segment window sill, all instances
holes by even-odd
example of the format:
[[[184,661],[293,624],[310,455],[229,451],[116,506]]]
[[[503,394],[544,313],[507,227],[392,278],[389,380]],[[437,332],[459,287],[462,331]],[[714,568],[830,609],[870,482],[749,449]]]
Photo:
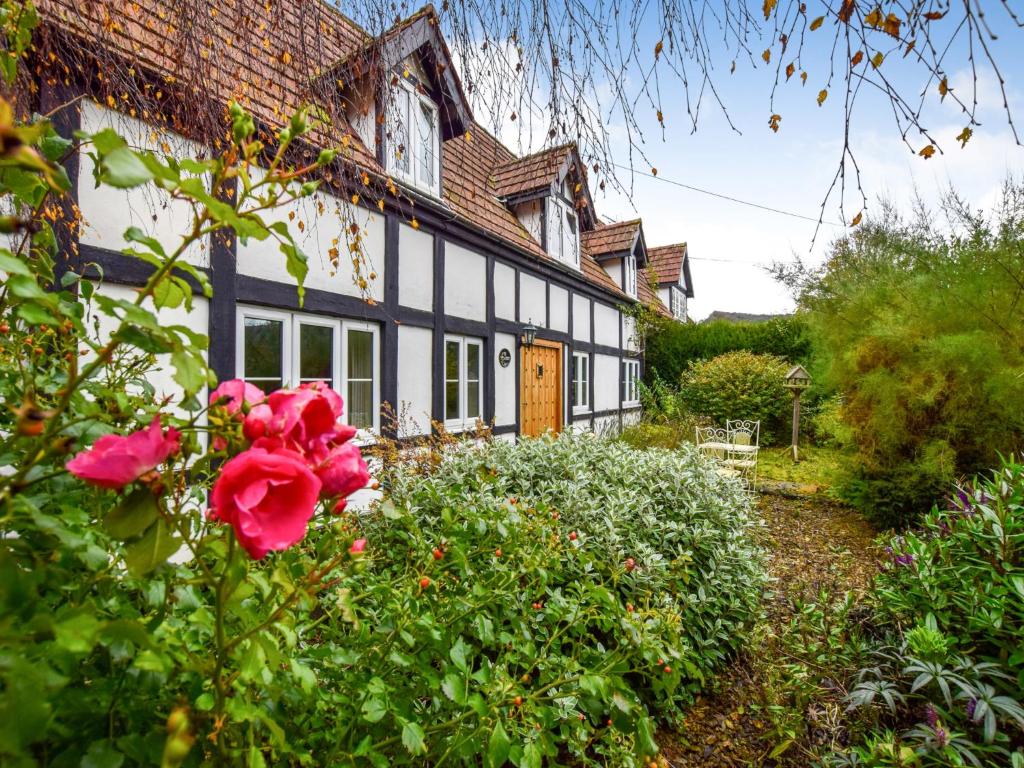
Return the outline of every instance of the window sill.
[[[624,409],[635,409],[641,407],[641,401],[624,401],[621,407]]]
[[[592,413],[592,411],[589,406],[579,406],[572,409],[572,413],[573,417],[588,416]]]

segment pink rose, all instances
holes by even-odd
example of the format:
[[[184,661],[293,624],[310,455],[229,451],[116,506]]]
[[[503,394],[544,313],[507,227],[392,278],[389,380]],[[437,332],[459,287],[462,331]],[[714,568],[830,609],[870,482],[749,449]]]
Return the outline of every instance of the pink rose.
[[[165,434],[161,426],[161,416],[156,415],[147,429],[137,431],[127,436],[117,435],[107,435],[100,438],[88,449],[81,452],[67,463],[67,469],[75,476],[91,484],[110,489],[120,489],[151,471],[180,449],[180,433],[175,428],[168,428]]]
[[[350,548],[350,554],[358,554],[362,553],[365,549],[367,542],[366,538],[362,538],[354,541]]]
[[[255,559],[261,559],[270,551],[284,550],[302,540],[313,515],[322,483],[308,467],[301,455],[286,449],[269,452],[261,448],[253,448],[241,453],[224,464],[212,490],[210,517],[230,524],[243,548]]]
[[[334,391],[327,390],[330,394],[309,387],[296,389],[281,389],[271,394],[267,402],[273,413],[273,417],[268,425],[268,432],[277,435],[298,446],[304,451],[308,450],[323,438],[331,439],[342,413],[340,406],[341,398]]]
[[[273,418],[273,412],[268,404],[263,403],[253,407],[245,417],[243,423],[243,434],[249,441],[254,442],[267,434],[270,422]]]
[[[324,495],[334,497],[346,497],[366,486],[370,479],[370,474],[358,446],[349,442],[332,448],[325,458],[314,467],[316,474],[321,481]]]
[[[223,398],[230,398],[221,406],[231,415],[237,414],[243,409],[243,405],[255,406],[263,402],[266,398],[264,392],[257,387],[240,379],[233,379],[221,383],[210,395],[209,400],[211,406]]]

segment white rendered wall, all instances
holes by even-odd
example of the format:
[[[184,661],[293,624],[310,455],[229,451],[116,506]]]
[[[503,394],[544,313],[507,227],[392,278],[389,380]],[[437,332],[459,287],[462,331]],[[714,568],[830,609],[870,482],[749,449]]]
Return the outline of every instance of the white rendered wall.
[[[639,341],[636,337],[636,323],[634,318],[625,314],[621,314],[623,333],[623,347],[628,350],[634,351],[638,351],[639,347]]]
[[[574,293],[573,298],[573,339],[582,341],[591,342],[590,304],[590,300],[583,296]]]
[[[619,347],[619,311],[614,307],[595,301],[594,312],[594,343],[606,346]]]
[[[640,408],[630,410],[624,411],[622,417],[622,421],[624,426],[639,424],[642,412]]]
[[[333,195],[320,192],[261,215],[266,224],[285,222],[300,248],[307,256],[309,269],[304,287],[382,301],[384,285],[384,217]],[[262,241],[251,239],[244,243],[240,239],[237,246],[237,272],[241,274],[293,285],[295,281],[287,271],[285,258],[273,237]],[[354,256],[349,249],[349,228],[354,223],[361,233],[361,252]],[[364,289],[356,281],[361,277],[368,283]],[[262,176],[261,172],[253,171],[254,180]],[[358,266],[353,264],[354,257],[359,262]]]
[[[173,380],[174,369],[170,362],[170,354],[161,354],[156,357],[156,363],[147,380],[155,390],[154,402],[159,402],[168,397],[176,415],[187,417],[189,413],[177,407],[183,396],[182,388]],[[162,327],[175,325],[186,326],[193,331],[204,335],[208,335],[209,308],[208,301],[203,297],[194,297],[192,313],[188,312],[183,305],[176,308],[164,308],[156,313]],[[134,302],[138,294],[137,288],[109,283],[97,284],[97,293],[119,300]],[[97,313],[99,320],[99,339],[106,343],[119,324],[116,319]],[[200,404],[206,404],[207,392],[205,387],[196,396]],[[152,311],[154,305],[148,299],[144,307]],[[207,352],[203,351],[203,360],[208,360]],[[91,320],[87,326],[92,327]]]
[[[594,358],[594,411],[604,411],[620,408],[620,367],[619,358],[606,355],[596,354]]]
[[[538,327],[547,327],[547,308],[546,285],[544,280],[520,272],[520,311],[519,315],[520,321],[524,323],[529,322]]]
[[[496,426],[510,425],[516,423],[517,413],[516,372],[519,363],[515,336],[509,334],[497,333],[495,337],[494,373],[495,385],[495,403],[494,420]],[[502,349],[507,349],[511,356],[511,361],[506,368],[501,367],[498,359]]]
[[[549,289],[550,291],[550,316],[548,324],[552,330],[559,331],[564,333],[568,331],[569,294],[567,290],[552,284]]]
[[[542,234],[543,229],[542,225],[543,219],[541,213],[544,200],[534,200],[517,206],[513,210],[522,225],[538,244],[543,243]]]
[[[619,418],[618,415],[608,415],[610,416],[600,417],[595,420],[593,431],[596,435],[603,436],[611,436],[616,435],[621,431]]]
[[[515,286],[516,274],[513,268],[496,261],[494,271],[494,288],[495,314],[498,318],[515,321]]]
[[[434,237],[430,234],[417,230],[406,224],[399,223],[399,258],[398,262],[399,302],[402,306],[431,311],[433,306],[433,259]]]
[[[432,396],[432,330],[403,325],[398,327],[398,399],[397,410],[400,418],[399,429],[399,437],[428,434],[431,426]]]
[[[486,321],[486,258],[446,240],[445,249],[444,314],[473,320]]]
[[[611,277],[615,284],[623,290],[626,290],[623,283],[622,264],[622,259],[616,259],[615,260],[605,261],[601,263],[601,265]],[[638,280],[640,279],[638,275]]]
[[[159,241],[168,253],[174,251],[191,228],[193,216],[190,204],[183,200],[174,200],[168,193],[149,184],[130,189],[118,189],[106,184],[96,189],[93,174],[93,160],[82,153],[78,186],[78,203],[81,214],[80,243],[112,250],[120,250],[126,246],[141,247],[123,240],[125,229],[134,226]],[[158,128],[104,107],[84,98],[81,103],[81,129],[91,133],[112,127],[135,150],[145,150],[179,159],[200,157],[209,153],[204,147],[167,130]],[[185,255],[185,260],[197,266],[209,266],[209,237],[191,244]]]

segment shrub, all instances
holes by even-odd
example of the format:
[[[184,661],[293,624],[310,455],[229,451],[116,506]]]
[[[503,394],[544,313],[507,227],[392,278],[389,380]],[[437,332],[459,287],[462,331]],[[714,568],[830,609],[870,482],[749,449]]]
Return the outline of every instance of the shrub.
[[[863,506],[883,525],[904,524],[929,507],[956,477],[978,473],[1024,445],[1024,303],[1019,301],[1020,286],[1024,283],[1024,261],[1020,257],[1024,234],[1024,185],[1008,183],[1001,202],[990,218],[972,212],[952,196],[944,206],[944,216],[922,215],[908,222],[891,209],[836,243],[822,270],[788,276],[799,287],[799,303],[814,340],[816,378],[827,388],[843,393],[842,419],[850,428],[853,447],[846,497]]]
[[[360,759],[419,765],[447,760],[502,765],[506,754],[519,765],[573,758],[580,765],[640,765],[639,757],[652,755],[654,719],[674,716],[736,648],[757,607],[763,576],[749,534],[752,514],[737,485],[720,478],[694,452],[634,451],[612,440],[567,435],[512,444],[500,442],[451,449],[435,473],[396,470],[384,479],[390,500],[375,513],[357,521],[377,553],[369,567],[345,585],[351,596],[344,609],[353,623],[324,622],[319,643],[306,653],[320,683],[315,712],[296,722],[318,760],[343,764]]]
[[[883,635],[875,644],[872,663],[862,671],[849,697],[852,708],[874,719],[874,730],[862,744],[835,759],[838,764],[885,765],[884,755],[904,753],[906,765],[1010,764],[1011,752],[1016,751],[1015,761],[1024,761],[1024,710],[1019,701],[1024,682],[1024,466],[1008,461],[999,471],[969,487],[959,488],[944,509],[936,507],[925,517],[921,530],[892,538],[886,546],[887,557],[869,600],[876,632]]]
[[[666,449],[676,449],[685,442],[692,442],[694,435],[686,433],[682,427],[676,422],[668,423],[654,423],[645,421],[638,424],[626,426],[619,435],[618,439],[632,448],[639,449],[655,448]]]
[[[725,353],[744,350],[757,354],[771,354],[796,362],[804,362],[810,354],[810,341],[805,321],[799,316],[784,316],[760,323],[736,323],[723,320],[700,323],[681,323],[662,319],[652,324],[645,336],[645,364],[649,378],[657,377],[670,382],[678,382],[691,363],[713,358]]]
[[[681,398],[689,409],[723,426],[727,419],[752,419],[761,421],[761,443],[767,446],[784,433],[786,417],[790,411],[792,399],[783,382],[790,366],[781,358],[770,355],[759,355],[742,351],[723,354],[711,360],[692,363],[681,379]]]

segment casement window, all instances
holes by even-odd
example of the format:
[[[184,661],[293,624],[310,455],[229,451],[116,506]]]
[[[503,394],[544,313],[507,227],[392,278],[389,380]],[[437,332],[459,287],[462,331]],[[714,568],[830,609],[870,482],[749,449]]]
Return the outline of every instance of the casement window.
[[[637,266],[635,254],[631,254],[623,259],[623,290],[631,297],[636,298],[637,294]]]
[[[671,305],[670,309],[673,316],[679,320],[686,320],[686,298],[682,291],[675,287],[670,287],[670,301]]]
[[[435,196],[440,196],[440,134],[437,108],[430,99],[419,93],[410,83],[403,79],[389,90],[391,102],[388,108],[387,118],[386,154],[388,172],[397,178]]]
[[[577,214],[570,204],[558,198],[548,197],[547,204],[548,232],[547,236],[548,254],[566,264],[576,268],[580,268],[580,249],[579,224]]]
[[[269,392],[279,388],[323,380],[341,394],[345,401],[344,421],[360,430],[375,431],[379,430],[379,327],[375,324],[257,308],[239,307],[237,324],[237,376]]]
[[[474,428],[478,419],[482,419],[483,382],[482,378],[483,362],[483,343],[481,339],[456,336],[445,336],[445,360],[444,415],[446,427],[457,430]]]
[[[571,401],[573,413],[584,413],[590,411],[590,354],[577,352],[572,355],[571,378]]]
[[[639,360],[629,359],[623,360],[623,404],[628,405],[634,405],[639,403],[639,393],[640,365]]]

